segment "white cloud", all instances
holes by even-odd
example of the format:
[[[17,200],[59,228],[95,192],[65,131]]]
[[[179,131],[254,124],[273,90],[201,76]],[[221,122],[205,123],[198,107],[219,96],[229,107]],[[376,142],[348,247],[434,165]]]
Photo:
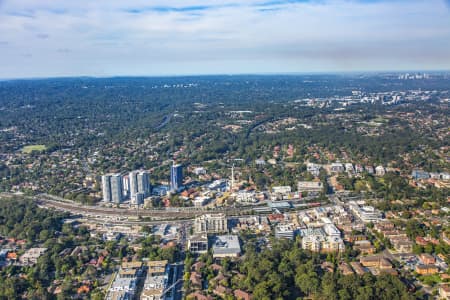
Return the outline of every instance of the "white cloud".
[[[262,1],[250,0],[243,1],[193,0],[150,1],[137,0],[131,1],[91,1],[16,0],[0,2],[0,77],[79,75],[154,75],[158,74],[323,71],[385,69],[450,69],[450,14],[445,2],[438,0],[381,1],[371,2],[343,0],[313,1],[298,3],[265,2],[264,8],[269,11],[260,11]],[[212,9],[201,9],[204,5]]]

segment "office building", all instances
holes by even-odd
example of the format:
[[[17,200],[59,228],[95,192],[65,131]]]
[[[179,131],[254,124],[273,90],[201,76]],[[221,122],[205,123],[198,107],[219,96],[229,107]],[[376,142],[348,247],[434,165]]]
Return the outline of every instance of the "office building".
[[[194,224],[194,228],[196,233],[214,233],[227,232],[228,230],[226,214],[220,213],[218,214],[206,214],[195,218]]]
[[[291,193],[292,190],[290,186],[275,186],[272,188],[272,192],[275,194],[284,194]]]
[[[275,227],[275,237],[279,239],[284,238],[282,239],[286,239],[293,240],[295,235],[295,229],[293,225],[291,224],[280,224]]]
[[[323,191],[323,186],[322,182],[318,181],[299,181],[297,186],[299,192],[319,192]]]
[[[117,203],[121,203],[123,199],[123,179],[121,175],[119,174],[107,174],[102,176],[103,201],[108,202]]]
[[[237,235],[226,235],[222,236],[216,236],[212,247],[213,251],[213,258],[237,257],[239,257],[241,250],[239,240]]]
[[[192,235],[188,240],[188,248],[190,252],[196,254],[200,254],[207,253],[208,249],[208,240],[206,236],[207,235]]]
[[[182,186],[183,182],[182,165],[178,164],[176,165],[172,165],[171,169],[170,180],[170,187],[172,192],[175,192],[179,190]]]

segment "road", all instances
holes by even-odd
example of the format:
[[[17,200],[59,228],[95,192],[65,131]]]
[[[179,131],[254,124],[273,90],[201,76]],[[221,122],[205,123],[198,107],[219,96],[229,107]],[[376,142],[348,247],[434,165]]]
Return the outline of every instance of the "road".
[[[164,299],[169,300],[181,300],[183,296],[182,288],[183,284],[183,279],[182,281],[184,266],[182,263],[174,263],[176,264],[171,264],[167,267],[169,267],[169,275],[166,292],[164,296]]]

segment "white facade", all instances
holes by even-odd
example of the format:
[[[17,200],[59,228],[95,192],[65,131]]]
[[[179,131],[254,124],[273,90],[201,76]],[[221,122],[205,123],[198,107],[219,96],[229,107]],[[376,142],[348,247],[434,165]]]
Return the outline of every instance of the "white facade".
[[[196,233],[214,233],[227,232],[228,230],[226,214],[220,213],[218,214],[208,214],[202,215],[194,219],[194,228]]]
[[[297,187],[299,192],[320,192],[323,190],[323,186],[322,182],[308,181],[299,181]]]

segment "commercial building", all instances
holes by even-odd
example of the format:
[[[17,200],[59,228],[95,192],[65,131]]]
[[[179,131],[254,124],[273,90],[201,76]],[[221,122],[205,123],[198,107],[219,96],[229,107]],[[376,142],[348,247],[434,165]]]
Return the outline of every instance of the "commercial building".
[[[225,214],[221,213],[217,214],[207,214],[196,217],[194,223],[194,227],[195,233],[219,233],[228,231],[227,219]]]
[[[174,165],[171,166],[170,181],[170,188],[172,192],[176,192],[182,187],[183,183],[182,165],[178,164]]]
[[[298,191],[301,192],[320,192],[323,190],[323,186],[322,182],[318,181],[299,181],[297,185]]]
[[[291,224],[280,224],[275,227],[275,237],[277,238],[281,238],[293,240],[295,235],[295,229],[293,225]]]
[[[104,202],[121,203],[123,200],[123,179],[121,175],[121,174],[116,173],[118,174],[106,174],[102,176],[102,184],[103,200]]]
[[[195,207],[201,207],[207,204],[211,199],[210,197],[202,196],[198,196],[200,197],[195,197],[192,201]]]
[[[241,203],[253,203],[257,202],[255,192],[243,191],[239,191],[236,195],[236,201],[240,202]]]
[[[291,193],[291,187],[289,186],[275,186],[272,188],[272,192],[275,194],[284,194]]]
[[[212,248],[213,250],[213,258],[237,257],[240,255],[241,251],[239,240],[237,235],[224,235],[222,236],[216,236],[214,240]]]
[[[349,201],[349,206],[352,212],[364,222],[367,223],[372,222],[376,222],[380,221],[382,217],[382,213],[371,206],[361,206],[357,203],[354,201]]]
[[[208,250],[208,240],[206,236],[204,235],[192,235],[188,240],[188,248],[191,253],[198,254],[202,254],[207,252]]]

